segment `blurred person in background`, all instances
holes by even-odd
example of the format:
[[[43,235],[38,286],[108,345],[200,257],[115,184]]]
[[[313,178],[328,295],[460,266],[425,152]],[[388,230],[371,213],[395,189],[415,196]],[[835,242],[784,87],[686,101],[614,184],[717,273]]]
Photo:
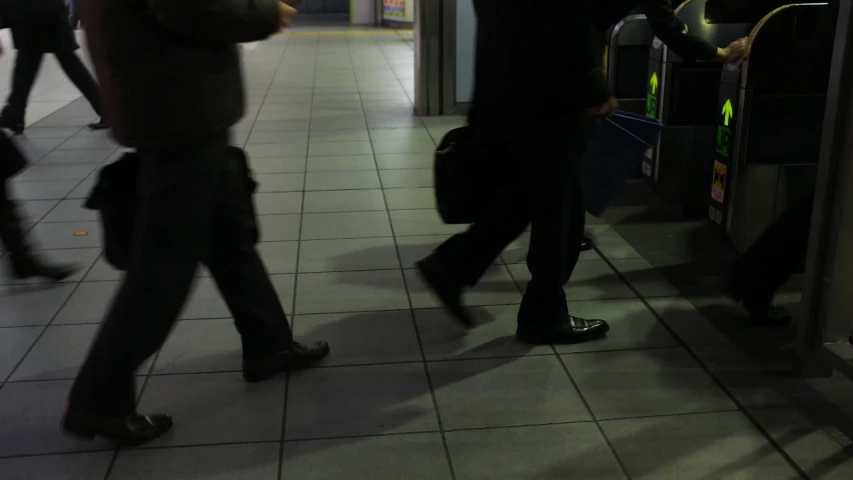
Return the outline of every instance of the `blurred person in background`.
[[[171,416],[164,413],[145,415],[137,413],[134,375],[139,366],[165,343],[189,294],[200,264],[205,264],[231,312],[242,341],[244,380],[257,383],[289,370],[309,367],[330,353],[326,341],[307,345],[296,342],[276,291],[256,247],[258,234],[251,189],[244,165],[228,154],[229,130],[246,112],[239,43],[262,41],[289,24],[296,11],[278,0],[79,0],[78,5],[115,139],[124,146],[136,149],[140,166],[134,235],[126,273],[70,393],[62,428],[72,435],[89,438],[99,436],[127,445],[139,445],[161,436],[172,428]]]
[[[101,100],[95,80],[76,52],[80,48],[69,20],[69,13],[64,0],[2,0],[6,10],[24,12],[11,28],[13,42],[17,52],[12,79],[11,91],[7,99],[6,105],[0,112],[0,128],[5,128],[18,135],[24,131],[27,104],[45,54],[53,54],[64,72],[88,101],[100,119],[88,126],[94,130],[109,128],[104,120]]]

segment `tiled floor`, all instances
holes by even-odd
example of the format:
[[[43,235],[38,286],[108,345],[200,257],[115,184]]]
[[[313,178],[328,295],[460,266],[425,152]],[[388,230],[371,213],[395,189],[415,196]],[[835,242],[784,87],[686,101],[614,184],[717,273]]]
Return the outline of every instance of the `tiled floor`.
[[[512,341],[516,308],[529,275],[523,263],[525,238],[509,248],[467,300],[476,308],[482,325],[466,336],[449,321],[412,273],[413,262],[458,228],[442,225],[432,207],[430,163],[435,141],[460,119],[416,118],[412,113],[413,53],[405,34],[295,34],[246,48],[250,112],[235,130],[235,141],[246,145],[262,188],[257,200],[265,236],[261,251],[299,337],[329,339],[334,352],[321,367],[252,387],[241,382],[239,342],[227,309],[203,271],[193,297],[166,346],[139,372],[140,410],[173,412],[177,421],[174,433],[144,449],[115,452],[107,444],[78,442],[60,435],[57,426],[66,394],[120,276],[100,259],[97,219],[80,207],[98,167],[120,152],[106,135],[81,128],[95,116],[83,101],[75,100],[38,119],[19,141],[35,163],[13,185],[33,224],[32,234],[48,256],[83,263],[85,272],[61,285],[16,284],[5,275],[0,285],[0,478],[70,480],[276,480],[281,478],[398,480],[651,479],[853,479],[853,466],[840,444],[762,382],[756,370],[609,225],[594,225],[600,251],[585,254],[567,288],[574,313],[607,318],[614,328],[606,340],[568,347],[526,347]],[[73,98],[75,92],[49,68],[42,75],[33,106]],[[8,78],[9,58],[0,61],[0,72]]]

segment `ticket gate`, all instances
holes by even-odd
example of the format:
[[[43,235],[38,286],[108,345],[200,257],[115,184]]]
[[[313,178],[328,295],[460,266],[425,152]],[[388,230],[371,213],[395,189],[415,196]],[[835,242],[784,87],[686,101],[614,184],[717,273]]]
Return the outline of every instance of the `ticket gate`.
[[[620,110],[641,115],[646,113],[646,74],[648,69],[649,55],[649,50],[654,38],[654,34],[644,15],[629,15],[614,26],[609,33],[605,66],[610,90],[619,102]]]
[[[790,204],[814,192],[828,86],[835,26],[834,10],[826,3],[788,5],[777,8],[760,20],[749,36],[751,56],[742,65],[723,68],[716,112],[717,118],[712,176],[705,191],[711,223],[722,230],[736,250],[743,252]]]
[[[717,103],[722,68],[722,64],[711,62],[686,62],[655,38],[650,51],[649,67],[646,80],[647,92],[647,116],[661,120],[665,127],[656,146],[647,153],[642,168],[646,181],[661,198],[671,203],[682,205],[690,216],[704,216],[707,209],[707,189],[713,167],[716,129],[719,117]],[[713,0],[687,0],[676,9],[677,15],[692,33],[700,36],[715,45],[724,46],[749,34],[754,23],[730,22],[724,15],[717,15],[712,24],[705,20],[706,6],[713,8]]]

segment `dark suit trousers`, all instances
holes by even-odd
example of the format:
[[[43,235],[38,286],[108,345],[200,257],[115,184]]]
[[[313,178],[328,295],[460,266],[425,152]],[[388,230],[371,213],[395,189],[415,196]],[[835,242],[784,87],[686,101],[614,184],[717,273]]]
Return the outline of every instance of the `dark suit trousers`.
[[[224,134],[180,148],[139,151],[142,165],[137,223],[127,273],[109,309],[70,395],[70,408],[99,415],[122,416],[135,412],[134,372],[163,345],[186,301],[200,263],[207,266],[230,310],[241,337],[244,359],[277,352],[291,344],[292,334],[284,311],[255,246],[254,210],[245,175],[238,163],[224,154],[229,138]]]
[[[16,57],[12,81],[12,88],[7,100],[7,104],[3,111],[3,116],[13,121],[23,122],[30,94],[41,66],[44,54],[39,51],[19,50]],[[91,73],[73,50],[58,52],[54,54],[62,69],[68,77],[89,102],[97,115],[101,116],[103,112],[98,86]]]

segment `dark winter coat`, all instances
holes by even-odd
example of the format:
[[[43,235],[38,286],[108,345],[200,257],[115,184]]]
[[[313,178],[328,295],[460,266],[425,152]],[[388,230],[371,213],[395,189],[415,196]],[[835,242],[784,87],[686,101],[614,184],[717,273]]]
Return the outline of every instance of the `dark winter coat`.
[[[14,47],[18,50],[23,51],[47,53],[56,53],[74,51],[79,48],[74,31],[70,24],[68,11],[63,0],[2,0],[7,6],[3,8],[9,12],[6,16],[10,25]]]

